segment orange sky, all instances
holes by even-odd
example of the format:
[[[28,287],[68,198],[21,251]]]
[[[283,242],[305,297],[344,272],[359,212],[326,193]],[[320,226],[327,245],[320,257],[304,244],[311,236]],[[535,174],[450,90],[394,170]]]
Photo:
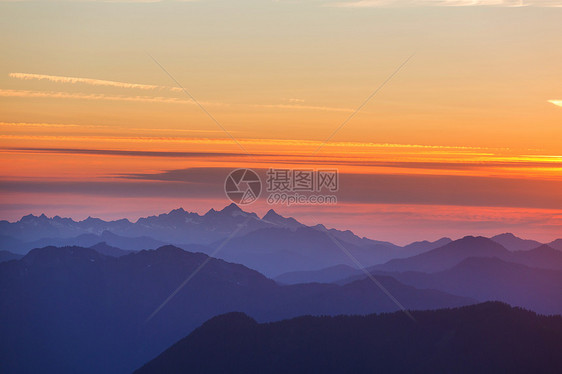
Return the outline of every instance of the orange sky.
[[[9,53],[0,59],[0,156],[2,164],[0,218],[12,220],[31,212],[75,217],[130,218],[159,213],[179,206],[201,212],[228,204],[221,187],[229,169],[247,167],[262,171],[268,168],[338,168],[342,177],[338,207],[273,207],[312,224],[314,219],[381,239],[403,241],[447,235],[486,234],[510,231],[544,240],[562,237],[562,48],[562,9],[537,0],[527,7],[495,6],[432,6],[420,1],[415,7],[375,6],[375,2],[268,3],[207,1],[180,3],[0,3],[0,46]],[[393,72],[397,74],[319,150],[313,153]],[[217,125],[148,55],[148,51],[221,125]],[[263,201],[247,208],[263,213],[269,208]],[[411,60],[397,73],[396,69],[413,53]],[[409,233],[402,233],[404,220],[409,221]]]

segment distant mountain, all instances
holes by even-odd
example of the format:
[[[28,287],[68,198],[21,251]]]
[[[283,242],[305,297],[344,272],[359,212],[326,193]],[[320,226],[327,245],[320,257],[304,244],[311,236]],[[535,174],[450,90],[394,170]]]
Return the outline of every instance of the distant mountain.
[[[125,250],[112,246],[109,245],[105,242],[101,242],[99,243],[94,245],[90,247],[90,248],[103,255],[114,257],[118,257],[126,255],[131,253],[134,252],[129,250]]]
[[[30,214],[23,217],[17,222],[0,221],[0,236],[5,236],[22,241],[27,242],[35,241],[44,238],[66,238],[75,237],[82,234],[100,234],[104,231],[109,230],[115,233],[120,231],[124,231],[133,224],[129,221],[125,219],[107,222],[100,219],[89,217],[82,221],[75,221],[69,218],[62,218],[58,216],[49,218],[43,214],[36,216]]]
[[[7,261],[20,259],[22,256],[23,255],[16,254],[8,251],[2,250],[0,250],[0,262],[4,262]]]
[[[244,266],[210,258],[206,254],[187,252],[172,246],[165,246],[156,250],[142,251],[119,257],[104,256],[92,248],[70,247],[49,247],[32,250],[20,260],[0,263],[0,372],[36,373],[41,372],[66,373],[129,373],[214,315],[234,311],[242,311],[261,321],[270,321],[307,314],[315,315],[360,314],[395,311],[399,308],[370,280],[361,280],[341,286],[333,284],[304,284],[292,286],[281,286],[257,272]],[[474,300],[433,290],[421,290],[403,284],[390,277],[377,277],[378,281],[408,309],[431,309],[472,304]],[[148,318],[197,268],[201,269],[152,319]]]
[[[432,272],[445,270],[454,266],[469,257],[492,257],[505,258],[509,256],[510,252],[501,245],[485,237],[478,237],[468,236],[450,243],[443,246],[415,256],[404,259],[394,259],[382,265],[374,266],[372,270],[379,270],[392,272],[399,271],[409,271]]]
[[[391,260],[404,259],[431,252],[447,245],[454,245],[448,237],[433,242],[421,241],[401,247],[389,242],[360,237],[348,230],[329,229],[320,224],[309,227],[292,218],[283,217],[271,208],[261,219],[254,213],[245,212],[235,204],[231,204],[219,211],[212,209],[202,215],[188,212],[181,208],[160,215],[141,218],[134,222],[124,219],[108,221],[90,217],[82,221],[75,221],[69,218],[26,215],[16,222],[0,221],[0,249],[19,254],[26,254],[30,249],[51,246],[72,246],[91,247],[105,241],[107,246],[128,251],[138,251],[144,249],[153,249],[170,244],[192,251],[199,251],[232,262],[243,264],[270,277],[275,277],[288,272],[311,272],[340,265],[356,267],[355,261],[350,259],[345,252],[349,252],[364,266],[381,265]],[[439,270],[443,270],[470,256],[480,256],[471,249],[461,253],[447,252],[450,261],[441,262],[444,253],[422,258],[425,268],[411,267],[417,260],[412,259],[385,264],[384,269],[389,271],[404,270],[428,271],[432,266]],[[540,258],[533,258],[528,254],[509,259],[507,254],[489,253],[484,256],[494,256],[514,262],[520,262],[531,266],[559,269],[558,265],[553,266],[547,258],[553,259],[557,255],[539,252]],[[519,239],[510,234],[504,234],[494,238],[501,241],[527,246],[536,242]],[[336,281],[333,276],[328,276],[329,270],[320,278],[303,278],[304,274],[299,275],[301,281]],[[97,249],[112,256],[124,254],[114,250],[110,253]],[[553,241],[553,246],[560,245]]]
[[[387,276],[391,276],[403,283],[413,285],[419,288],[427,288],[439,290],[476,299],[480,301],[502,301],[514,306],[520,306],[544,314],[562,314],[562,271],[538,269],[519,264],[504,261],[497,258],[476,258],[472,257],[464,260],[455,266],[447,270],[434,273],[409,272],[385,274]]]
[[[322,224],[318,224],[311,227],[317,230],[330,233],[334,237],[347,243],[355,245],[361,247],[371,247],[375,246],[380,247],[385,247],[391,250],[401,249],[402,248],[390,242],[386,241],[382,241],[374,240],[364,237],[360,237],[356,235],[350,230],[346,230],[328,229]]]
[[[26,246],[23,241],[19,240],[7,235],[0,235],[0,250],[2,250],[9,251],[13,253],[24,254],[26,253],[25,249],[24,249]]]
[[[409,257],[423,253],[443,246],[452,242],[450,238],[445,237],[432,242],[427,240],[421,241],[414,242],[403,247],[402,251],[403,255],[402,257]]]
[[[500,244],[488,238],[467,236],[436,249],[411,257],[404,259],[396,259],[389,261],[385,264],[373,266],[370,270],[377,271],[396,272],[415,271],[431,273],[446,270],[471,257],[486,257],[490,258],[495,257],[510,262],[520,263],[527,266],[547,269],[562,270],[562,252],[554,250],[548,246],[543,245],[532,250],[511,252]]]
[[[14,252],[22,254],[26,254],[30,249],[39,248],[50,246],[72,246],[91,247],[103,242],[107,245],[128,251],[134,251],[144,249],[154,249],[167,244],[146,236],[136,237],[126,237],[117,235],[109,231],[104,231],[100,234],[82,234],[78,236],[69,238],[62,238],[50,237],[28,242],[17,241],[18,245],[11,244],[11,245],[2,244],[1,248],[10,248]],[[18,239],[12,239],[12,244]]]
[[[271,208],[261,220],[270,223],[280,228],[297,229],[305,226],[292,217],[286,218],[280,215]]]
[[[273,279],[281,284],[291,285],[289,284],[311,283],[315,282],[322,283],[332,283],[342,279],[351,277],[357,275],[363,274],[361,271],[353,267],[346,265],[335,265],[335,266],[313,271],[300,271],[284,273]]]
[[[510,251],[519,251],[530,250],[538,247],[542,245],[540,242],[533,240],[522,239],[518,237],[511,233],[505,233],[503,234],[497,235],[491,238],[494,241],[500,244]]]
[[[519,251],[514,253],[506,259],[506,260],[526,265],[532,267],[547,269],[559,270],[562,271],[562,252],[554,249],[547,245],[542,245],[534,249],[525,251]]]
[[[364,277],[364,272],[353,266],[341,264],[323,268],[319,270],[310,270],[292,271],[276,276],[274,279],[280,283],[285,284],[292,284],[318,282],[323,283],[335,283],[347,278],[360,279]],[[379,257],[374,260],[380,262],[389,257],[403,258],[426,252],[452,242],[450,238],[443,238],[433,242],[425,241],[415,242],[401,248],[399,247],[394,249],[389,253],[388,249],[384,248],[387,245],[383,244],[382,255],[380,252],[380,247],[376,248],[372,248],[373,255],[379,253]],[[351,264],[348,258],[343,260]]]
[[[548,244],[550,247],[560,251],[562,251],[562,239],[558,239]]]
[[[26,242],[32,242],[47,238],[69,239],[86,234],[99,236],[106,231],[122,237],[149,237],[161,243],[196,243],[201,244],[210,243],[222,237],[226,237],[240,225],[244,222],[244,228],[239,233],[243,234],[253,230],[270,226],[272,225],[261,221],[254,213],[244,213],[236,204],[231,204],[220,211],[210,210],[204,215],[187,212],[181,208],[173,210],[168,213],[139,219],[134,223],[124,219],[113,221],[106,221],[90,217],[82,221],[75,221],[69,218],[39,216],[28,215],[16,222],[0,221],[0,235]]]
[[[247,235],[231,238],[215,256],[229,261],[243,264],[259,271],[268,276],[273,277],[289,271],[317,270],[342,264],[351,266],[355,264],[334,241],[338,241],[341,245],[363,264],[370,265],[382,263],[397,256],[396,252],[400,249],[384,244],[378,244],[358,245],[347,242],[323,231],[305,226],[294,230],[283,228],[270,228],[253,231]],[[224,245],[221,240],[210,246],[215,247]]]
[[[172,210],[168,213],[138,219],[135,223],[125,219],[107,221],[90,217],[82,221],[75,221],[68,218],[27,215],[17,222],[0,221],[0,249],[24,254],[31,249],[51,245],[58,246],[75,245],[88,247],[105,240],[109,245],[128,250],[153,249],[166,244],[172,244],[183,247],[194,244],[208,245],[225,240],[235,232],[235,236],[243,236],[261,229],[286,229],[292,231],[307,227],[293,218],[287,218],[280,215],[271,208],[261,220],[255,213],[245,212],[235,204],[231,204],[219,211],[211,209],[203,215],[186,211],[182,208]],[[335,237],[360,247],[368,247],[380,245],[392,253],[391,249],[401,248],[392,244],[359,237],[348,230],[344,231],[333,229],[328,230],[322,224],[313,228],[319,231],[328,231]]]
[[[418,312],[413,312],[416,322],[411,321],[402,313],[364,316],[304,317],[261,325],[243,313],[231,313],[213,318],[136,371],[135,374],[224,373],[335,373],[513,373],[562,373],[562,317],[546,317],[499,303],[485,303],[456,309]]]

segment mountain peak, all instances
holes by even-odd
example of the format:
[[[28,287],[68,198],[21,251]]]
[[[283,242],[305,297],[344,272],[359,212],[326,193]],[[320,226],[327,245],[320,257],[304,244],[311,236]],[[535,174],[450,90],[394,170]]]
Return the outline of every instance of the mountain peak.
[[[492,237],[491,240],[492,240],[502,245],[506,248],[511,251],[530,250],[537,247],[543,244],[535,240],[523,239],[511,233],[504,233]]]
[[[239,212],[243,212],[243,211],[237,204],[233,203],[231,203],[231,204],[222,209],[220,212],[227,213]]]
[[[186,211],[182,208],[184,207],[179,207],[179,208],[171,210],[169,213],[170,214],[179,214],[186,213]]]
[[[503,256],[509,251],[499,243],[482,236],[467,236],[449,243],[442,247],[438,248],[438,250],[441,248],[447,250],[452,250],[474,254],[479,253],[488,257],[494,254],[497,256]]]
[[[263,216],[262,220],[271,223],[287,228],[292,229],[296,229],[302,227],[303,225],[295,219],[291,217],[284,217],[276,212],[275,210],[271,209]]]
[[[21,217],[20,222],[30,221],[36,218],[39,218],[37,217],[36,216],[32,214],[27,214],[29,215],[22,216],[22,219]]]
[[[96,218],[89,216],[84,220],[82,221],[81,222],[89,224],[98,223],[103,223],[104,221],[99,218]]]
[[[516,236],[512,233],[506,232],[508,233],[504,233],[493,236],[492,239],[497,238],[516,238]]]
[[[262,219],[265,220],[270,220],[278,218],[284,218],[278,214],[274,209],[269,209],[267,213],[264,215]]]
[[[187,252],[182,249],[173,245],[164,245],[154,250],[155,252],[166,253],[184,253]]]
[[[230,312],[225,314],[219,315],[212,318],[203,324],[202,328],[210,329],[208,328],[217,329],[230,329],[230,330],[243,328],[257,325],[257,321],[242,312]]]

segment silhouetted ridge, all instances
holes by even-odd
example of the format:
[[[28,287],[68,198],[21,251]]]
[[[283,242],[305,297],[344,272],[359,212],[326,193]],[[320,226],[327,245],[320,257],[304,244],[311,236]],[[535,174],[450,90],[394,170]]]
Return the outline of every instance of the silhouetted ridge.
[[[201,329],[226,329],[232,331],[237,329],[250,327],[258,324],[255,319],[242,312],[231,312],[229,313],[223,314],[212,318],[204,323],[201,327]]]
[[[462,308],[412,312],[417,322],[412,321],[402,312],[370,316],[303,317],[266,324],[258,324],[250,318],[238,313],[215,317],[135,372],[139,374],[166,373],[170,374],[189,373],[361,373],[499,373],[560,372],[562,368],[562,316],[546,317],[496,301]]]
[[[185,253],[187,252],[182,249],[172,245],[166,245],[160,247],[155,250],[154,251],[158,253],[169,254],[178,254]]]
[[[42,248],[37,248],[32,250],[20,260],[27,263],[44,264],[56,263],[62,261],[77,260],[88,261],[103,260],[105,257],[93,249],[74,246],[60,247],[49,246]]]

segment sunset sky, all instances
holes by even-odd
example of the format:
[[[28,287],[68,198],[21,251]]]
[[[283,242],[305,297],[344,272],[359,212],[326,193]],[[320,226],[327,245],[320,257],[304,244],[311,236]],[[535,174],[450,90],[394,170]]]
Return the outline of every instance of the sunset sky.
[[[74,217],[129,218],[158,214],[179,207],[201,213],[230,204],[222,187],[230,169],[251,168],[262,173],[269,168],[338,168],[341,175],[337,206],[268,206],[263,199],[243,209],[263,214],[270,208],[308,224],[322,223],[369,237],[403,244],[409,241],[472,234],[492,235],[508,231],[546,242],[562,236],[562,1],[460,0],[264,1],[112,1],[0,1],[0,146],[1,168],[0,219],[15,220],[28,213]],[[175,83],[159,64],[174,78],[219,122],[220,126]],[[359,106],[392,75],[390,79],[358,113]],[[356,111],[355,115],[324,145],[329,136]]]

